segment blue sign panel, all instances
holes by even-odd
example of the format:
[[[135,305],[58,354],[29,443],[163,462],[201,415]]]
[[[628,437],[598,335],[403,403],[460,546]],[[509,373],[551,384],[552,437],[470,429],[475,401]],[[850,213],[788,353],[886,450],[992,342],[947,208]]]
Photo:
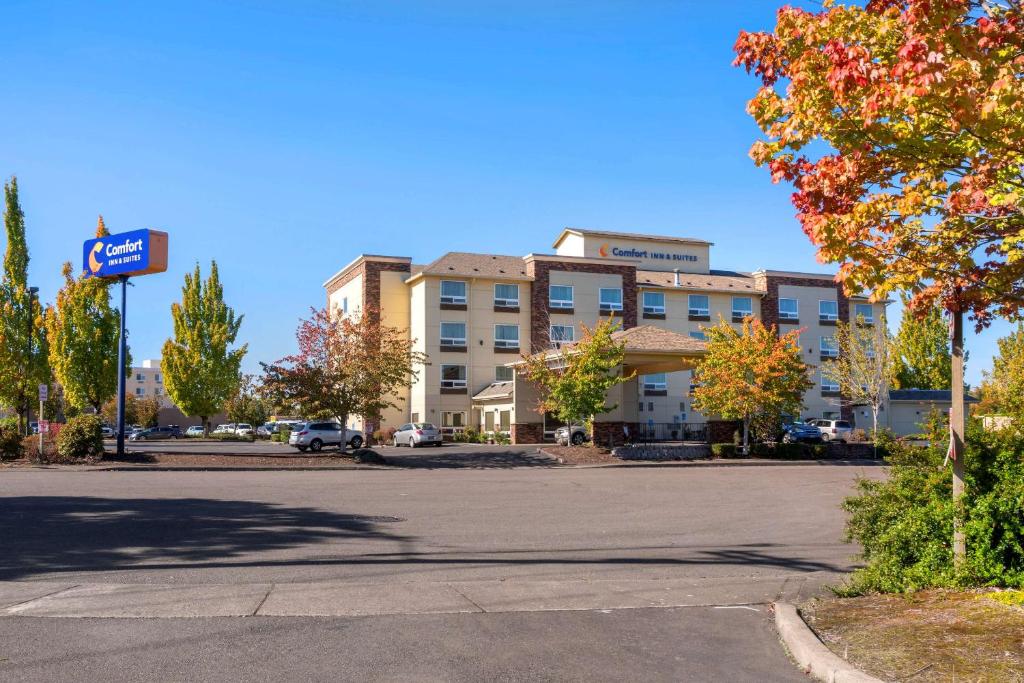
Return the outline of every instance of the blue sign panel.
[[[133,276],[165,271],[167,264],[167,233],[144,229],[87,240],[83,246],[83,268],[87,275],[104,278]]]

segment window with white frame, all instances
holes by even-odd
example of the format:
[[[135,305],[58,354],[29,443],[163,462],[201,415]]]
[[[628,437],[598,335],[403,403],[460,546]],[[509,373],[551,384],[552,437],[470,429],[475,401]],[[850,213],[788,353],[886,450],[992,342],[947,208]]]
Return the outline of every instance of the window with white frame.
[[[574,296],[573,287],[568,285],[549,285],[549,307],[555,309],[572,309],[574,306]]]
[[[467,384],[467,369],[465,365],[441,364],[441,389],[455,389],[466,388]]]
[[[799,320],[799,315],[798,300],[789,298],[779,298],[779,318],[783,320]]]
[[[496,324],[494,328],[495,348],[502,348],[515,349],[519,348],[519,325],[515,324]]]
[[[820,356],[823,358],[839,358],[839,348],[837,340],[834,336],[822,336],[820,339]]]
[[[600,310],[604,312],[613,311],[621,311],[623,308],[622,288],[599,288],[599,304]]]
[[[141,387],[137,387],[135,392],[137,396],[141,396],[145,395],[145,388]]]
[[[551,325],[549,332],[551,342],[555,348],[559,348],[566,343],[570,343],[574,341],[574,327],[569,325]]]
[[[154,381],[157,383],[162,383],[162,378],[161,374],[157,373],[154,376]]]
[[[467,300],[466,291],[466,281],[461,281],[441,280],[440,301],[443,304],[466,304]]]
[[[341,310],[343,314],[347,314],[348,312],[348,298],[343,296],[341,306]]]
[[[514,380],[514,372],[513,368],[505,366],[496,366],[495,371],[495,381],[499,382],[510,381]]]
[[[855,317],[858,321],[862,321],[865,324],[874,324],[874,307],[870,304],[865,304],[859,303],[855,305]]]
[[[643,312],[650,314],[665,314],[665,296],[664,292],[645,291],[643,294]]]
[[[519,285],[515,284],[495,284],[494,289],[494,305],[505,307],[519,307]]]
[[[654,373],[656,374],[644,375],[642,381],[644,391],[663,391],[667,389],[667,378],[666,373]]]
[[[466,346],[466,322],[440,322],[440,344],[443,346],[451,346],[462,347]]]
[[[752,299],[750,297],[732,297],[732,316],[735,318],[742,318],[753,317]]]
[[[136,376],[136,381],[140,382],[145,381],[145,377],[143,373],[137,373]]]
[[[699,340],[704,341],[708,340],[706,334],[702,331],[689,331],[689,337]]]
[[[822,392],[830,392],[834,393],[840,391],[840,387],[837,381],[833,378],[829,376],[826,372],[821,372],[821,388]]]
[[[838,302],[833,300],[821,300],[819,303],[819,319],[822,321],[838,321]]]
[[[709,316],[709,297],[706,295],[694,295],[692,294],[688,296],[688,311],[690,316],[696,316],[705,317]]]

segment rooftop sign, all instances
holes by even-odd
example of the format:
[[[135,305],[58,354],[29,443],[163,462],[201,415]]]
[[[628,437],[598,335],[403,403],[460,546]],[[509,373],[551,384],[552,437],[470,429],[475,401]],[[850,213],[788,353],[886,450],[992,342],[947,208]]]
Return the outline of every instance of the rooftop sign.
[[[103,278],[128,277],[163,272],[167,270],[167,259],[168,237],[165,232],[143,229],[93,239],[85,241],[83,247],[83,267],[87,275]]]
[[[650,251],[646,249],[631,248],[625,249],[614,246],[609,247],[609,243],[603,243],[598,250],[600,256],[604,258],[613,257],[637,259],[650,259],[672,261],[681,261],[696,262],[699,260],[696,255],[676,252],[654,251]]]

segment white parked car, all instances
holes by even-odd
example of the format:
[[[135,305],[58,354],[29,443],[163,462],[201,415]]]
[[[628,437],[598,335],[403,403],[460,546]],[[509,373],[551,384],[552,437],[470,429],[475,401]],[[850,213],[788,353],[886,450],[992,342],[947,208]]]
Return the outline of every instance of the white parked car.
[[[817,419],[813,423],[820,430],[822,441],[848,441],[852,434],[853,429],[851,423],[845,420]]]
[[[104,438],[113,438],[117,435],[115,431],[111,426],[104,425],[102,428],[102,433]]]
[[[443,440],[440,432],[435,425],[428,423],[408,423],[400,426],[393,435],[393,445],[396,447],[405,445],[413,448],[424,445],[441,445]]]
[[[203,426],[199,425],[195,425],[187,428],[185,432],[185,437],[200,437],[204,435],[204,431]]]
[[[238,423],[234,430],[234,434],[241,436],[248,436],[253,434],[253,429],[251,424],[245,423]]]
[[[233,422],[229,424],[223,424],[219,425],[214,429],[213,434],[230,434],[234,433],[236,426]]]
[[[292,431],[289,437],[289,444],[302,452],[308,450],[319,452],[326,446],[337,446],[343,451],[346,444],[357,450],[363,445],[363,435],[359,430],[343,429],[341,425],[335,422],[310,422],[298,426]]]

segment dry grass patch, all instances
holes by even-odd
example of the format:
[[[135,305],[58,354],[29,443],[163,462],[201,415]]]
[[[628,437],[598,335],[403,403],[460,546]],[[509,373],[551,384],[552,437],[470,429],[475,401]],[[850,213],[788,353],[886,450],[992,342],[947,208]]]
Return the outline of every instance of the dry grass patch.
[[[1018,606],[1024,599],[1024,593],[1017,591],[922,591],[904,595],[881,595],[812,601],[803,608],[804,618],[829,648],[861,669],[885,680],[923,682],[956,681],[1013,683],[1024,681],[1024,609]]]
[[[564,464],[576,465],[581,464],[599,464],[622,463],[620,459],[612,455],[608,449],[588,444],[580,446],[544,446],[542,452]]]

